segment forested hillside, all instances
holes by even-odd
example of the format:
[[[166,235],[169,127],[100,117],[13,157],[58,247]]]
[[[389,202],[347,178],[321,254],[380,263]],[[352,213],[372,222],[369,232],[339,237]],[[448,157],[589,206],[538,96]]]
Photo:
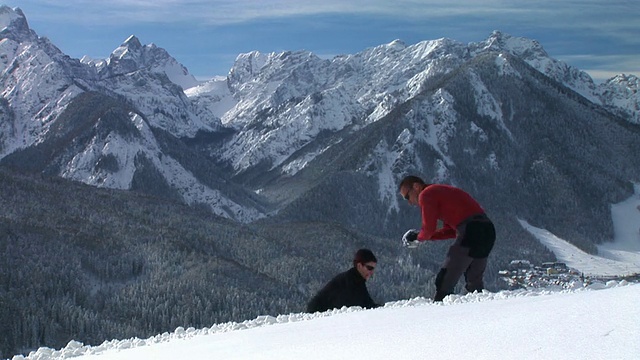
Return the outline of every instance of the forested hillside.
[[[239,224],[213,215],[208,211],[133,192],[96,188],[62,179],[11,173],[2,169],[0,175],[0,341],[3,357],[42,346],[60,348],[72,339],[95,345],[107,339],[149,336],[183,326],[203,327],[226,321],[241,321],[265,314],[275,315],[303,311],[308,298],[335,274],[350,267],[352,254],[359,247],[370,247],[379,258],[379,267],[369,286],[375,301],[383,302],[416,296],[432,296],[433,279],[440,265],[447,243],[428,244],[412,252],[400,247],[400,241],[357,232],[333,223],[295,222],[271,224],[267,220],[252,226]],[[491,265],[488,275],[490,288],[497,286],[497,271],[506,264],[496,260]],[[498,244],[496,257],[508,257],[511,250]],[[543,251],[531,257],[552,260],[552,255]]]
[[[238,319],[264,313],[275,313],[296,306],[305,296],[285,282],[277,280],[266,271],[273,260],[251,251],[246,248],[276,250],[277,245],[229,221],[180,204],[120,191],[98,189],[59,179],[34,179],[1,172],[0,239],[0,343],[5,354],[46,344],[60,346],[74,338],[94,344],[110,338],[148,335],[185,325],[203,325],[231,319]]]

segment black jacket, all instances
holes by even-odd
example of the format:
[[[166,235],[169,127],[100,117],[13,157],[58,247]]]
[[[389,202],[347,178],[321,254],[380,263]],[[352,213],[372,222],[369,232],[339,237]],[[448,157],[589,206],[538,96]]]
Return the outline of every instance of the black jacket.
[[[355,267],[337,275],[331,280],[311,299],[307,305],[307,313],[320,312],[336,308],[355,306],[360,306],[366,308],[374,308],[380,306],[371,299],[366,286],[366,281],[359,273]]]

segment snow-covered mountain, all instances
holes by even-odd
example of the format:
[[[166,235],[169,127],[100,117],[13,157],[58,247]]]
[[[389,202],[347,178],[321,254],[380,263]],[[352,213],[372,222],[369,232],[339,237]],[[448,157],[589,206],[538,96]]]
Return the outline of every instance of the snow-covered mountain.
[[[219,119],[212,115],[202,111],[193,106],[184,94],[183,89],[195,86],[197,82],[184,66],[180,64],[163,49],[152,44],[143,46],[135,36],[131,36],[126,41],[113,51],[109,58],[99,63],[91,62],[97,74],[96,89],[107,94],[111,92],[127,100],[147,117],[152,125],[168,131],[176,136],[192,137],[199,131],[215,131],[219,125]]]
[[[640,124],[640,91],[640,79],[634,75],[630,75],[620,74],[606,81],[600,88],[600,96],[603,102],[610,110],[619,114],[623,117],[629,119],[629,121],[636,124]]]
[[[42,171],[97,186],[167,193],[157,188],[167,188],[169,195],[175,194],[187,204],[206,204],[215,213],[230,218],[255,219],[261,215],[254,207],[237,204],[248,202],[223,192],[230,191],[229,186],[213,186],[220,178],[219,171],[212,166],[188,165],[175,159],[162,149],[156,136],[158,131],[168,132],[174,136],[193,136],[201,131],[212,132],[219,128],[220,120],[205,109],[198,109],[185,95],[182,88],[197,85],[195,78],[164,50],[153,45],[142,46],[137,38],[131,36],[104,61],[70,59],[45,38],[38,37],[28,26],[25,16],[20,10],[1,6],[0,11],[0,45],[3,56],[0,60],[1,85],[3,100],[0,105],[0,158],[11,154],[18,159],[7,161],[18,166],[30,166],[33,171]],[[134,180],[146,170],[156,174],[156,185]],[[207,169],[208,175],[206,181],[196,178],[194,168]],[[20,156],[26,152],[42,160],[25,162]]]
[[[50,126],[76,96],[83,92],[82,84],[75,82],[76,78],[82,79],[90,76],[90,71],[82,66],[79,61],[72,59],[65,55],[47,39],[39,37],[29,28],[24,14],[18,9],[13,10],[3,5],[0,9],[0,66],[2,98],[0,117],[0,156],[4,156],[17,150],[34,145],[42,141],[42,137],[48,130]]]
[[[226,81],[227,86],[213,85],[222,81],[212,81],[188,92],[192,98],[204,103],[221,118],[224,123],[241,130],[218,155],[231,162],[236,171],[241,172],[265,161],[273,168],[287,162],[295,152],[316,139],[322,131],[335,132],[352,127],[351,131],[355,131],[384,117],[399,105],[421,93],[433,82],[445,75],[458,71],[471,60],[490,53],[496,53],[496,66],[500,73],[516,74],[506,57],[511,56],[523,60],[537,70],[581,95],[595,104],[612,104],[613,108],[632,109],[634,103],[633,84],[613,89],[614,84],[598,88],[586,73],[549,57],[538,41],[513,37],[496,31],[485,41],[466,45],[449,39],[426,41],[410,46],[398,40],[352,55],[337,57],[331,60],[323,60],[311,53],[303,51],[263,54],[256,52],[239,55]],[[489,97],[480,98],[479,108],[498,108]],[[286,167],[289,174],[298,170],[300,161]],[[636,116],[628,119],[632,122],[636,121]]]
[[[163,49],[158,47],[153,44],[143,46],[137,38],[132,35],[119,47],[113,51],[110,57],[105,61],[104,65],[98,63],[99,71],[107,72],[109,77],[127,74],[138,70],[142,67],[148,67],[153,73],[163,73],[168,77],[170,81],[180,86],[185,89],[198,85],[198,81],[188,71],[184,66],[180,64]]]
[[[399,40],[328,60],[305,51],[239,54],[227,77],[198,84],[188,71],[160,47],[142,44],[135,36],[128,37],[106,60],[68,58],[45,38],[38,37],[29,27],[22,11],[4,6],[0,9],[1,85],[3,100],[0,104],[0,161],[5,165],[77,180],[91,185],[136,190],[177,199],[189,204],[204,204],[218,215],[247,222],[267,216],[276,219],[291,215],[301,219],[326,219],[389,236],[408,224],[407,207],[398,201],[395,185],[403,174],[418,173],[430,180],[448,182],[471,189],[497,216],[507,216],[518,226],[514,212],[530,221],[560,228],[570,213],[587,213],[574,239],[595,231],[595,242],[610,239],[610,226],[599,218],[608,216],[606,207],[630,194],[640,178],[638,160],[625,155],[638,149],[637,77],[621,75],[597,87],[586,73],[548,56],[539,42],[494,31],[485,41],[467,44],[444,38],[408,45]],[[545,213],[546,201],[556,204],[567,194],[577,198],[560,217]],[[348,194],[371,211],[345,209],[341,199],[353,180],[362,185]],[[332,191],[318,200],[313,193],[323,188]],[[521,210],[515,197],[535,204]],[[538,194],[551,194],[548,200],[539,198]],[[377,219],[371,229],[371,213]]]

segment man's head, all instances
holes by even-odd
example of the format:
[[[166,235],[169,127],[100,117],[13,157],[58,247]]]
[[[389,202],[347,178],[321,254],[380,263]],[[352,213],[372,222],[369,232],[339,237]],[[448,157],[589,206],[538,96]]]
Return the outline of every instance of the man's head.
[[[362,248],[364,249],[360,249],[355,253],[353,261],[353,265],[358,271],[362,277],[367,281],[372,274],[377,264],[377,260],[375,256],[371,250]]]
[[[399,183],[399,191],[401,196],[411,205],[418,205],[418,196],[423,189],[427,186],[424,181],[420,178],[416,176],[407,176]]]

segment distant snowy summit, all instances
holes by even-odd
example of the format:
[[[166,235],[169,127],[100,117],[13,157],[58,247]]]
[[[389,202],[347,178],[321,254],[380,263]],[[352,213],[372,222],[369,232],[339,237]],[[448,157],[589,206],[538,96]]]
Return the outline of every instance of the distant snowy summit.
[[[41,154],[40,170],[96,186],[130,189],[141,171],[158,182],[152,191],[167,186],[189,205],[203,203],[225,217],[251,219],[261,218],[269,208],[287,205],[294,199],[280,197],[281,179],[290,179],[304,172],[331,175],[338,169],[368,176],[379,190],[380,207],[399,210],[392,184],[402,172],[422,172],[440,181],[454,181],[451,174],[468,164],[481,164],[489,177],[510,170],[512,150],[500,155],[498,150],[538,141],[519,129],[524,119],[535,122],[539,113],[529,113],[530,95],[515,90],[506,95],[503,90],[518,82],[520,88],[536,88],[537,94],[563,106],[576,101],[614,115],[624,122],[639,123],[637,77],[621,75],[597,87],[586,73],[550,57],[539,42],[494,31],[486,40],[467,44],[445,38],[409,44],[399,40],[325,60],[308,51],[252,52],[238,55],[227,76],[200,83],[167,51],[152,44],[144,45],[132,34],[105,59],[72,59],[30,29],[21,10],[3,6],[0,11],[0,52],[0,82],[5,102],[0,113],[0,159],[21,152],[77,132],[68,129],[77,123],[58,120],[79,118],[88,122],[84,136],[69,140],[70,146],[55,141],[58,152],[52,157]],[[89,112],[98,104],[118,112],[118,121],[108,122],[103,115]],[[583,119],[586,115],[569,108],[559,117]],[[303,180],[298,195],[304,194],[316,182]],[[543,120],[558,119],[551,107]],[[341,159],[351,159],[340,168],[334,165]],[[558,145],[573,135],[562,133]],[[455,149],[461,143],[475,144],[469,148]],[[375,127],[388,127],[385,133],[375,131]],[[365,142],[357,137],[371,131]],[[231,189],[230,183],[244,190]]]
[[[112,53],[106,61],[106,67],[110,68],[111,75],[125,74],[145,68],[151,72],[166,75],[170,81],[178,85],[183,89],[187,89],[198,85],[200,83],[188,71],[183,65],[179,63],[162,48],[157,47],[155,44],[143,45],[136,36],[132,35],[117,48]]]
[[[10,38],[15,41],[24,41],[36,35],[29,27],[25,16],[20,8],[13,9],[5,5],[0,5],[0,39],[6,38]]]
[[[601,96],[604,102],[610,110],[620,114],[624,117],[629,119],[633,123],[640,124],[640,79],[635,75],[618,74],[601,85]]]

